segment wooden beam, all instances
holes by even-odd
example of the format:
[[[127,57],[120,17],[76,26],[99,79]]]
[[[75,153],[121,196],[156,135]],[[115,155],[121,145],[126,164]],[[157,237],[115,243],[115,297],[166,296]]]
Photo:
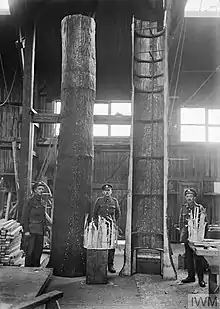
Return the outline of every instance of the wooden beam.
[[[27,300],[11,306],[10,308],[13,309],[34,309],[40,307],[38,306],[46,305],[63,297],[63,292],[55,290],[41,295],[33,298],[31,300]]]
[[[168,150],[168,121],[169,99],[169,78],[168,71],[169,73],[168,64],[168,53],[169,47],[168,43],[169,35],[169,29],[171,21],[171,12],[172,0],[167,0],[165,27],[164,50],[164,111],[163,115],[164,121],[164,158],[163,167],[164,171],[163,176],[163,237],[163,279],[172,279],[177,280],[177,275],[172,259],[170,248],[168,232],[168,169],[169,165]]]
[[[116,124],[116,125],[120,124],[127,125],[131,124],[131,116],[122,116],[104,115],[95,115],[93,116],[94,124]],[[56,114],[52,113],[38,113],[32,115],[32,122],[37,123],[60,123],[62,119],[61,115]]]
[[[131,67],[132,89],[131,112],[132,112],[131,125],[131,131],[129,143],[130,145],[129,162],[128,179],[128,183],[127,185],[128,187],[126,216],[125,237],[124,263],[120,272],[120,276],[130,276],[132,273],[132,203],[133,181],[133,145],[134,123],[134,73],[134,36],[134,16],[132,20],[131,35],[132,42],[131,59],[132,63]]]
[[[34,142],[34,128],[33,124],[31,120],[31,110],[33,107],[34,78],[35,56],[36,27],[34,23],[30,23],[26,25],[25,42],[24,68],[23,91],[22,119],[21,126],[21,149],[20,153],[19,180],[20,187],[19,194],[18,220],[21,221],[23,209],[24,202],[26,198],[30,192],[31,188],[32,176],[33,146]]]

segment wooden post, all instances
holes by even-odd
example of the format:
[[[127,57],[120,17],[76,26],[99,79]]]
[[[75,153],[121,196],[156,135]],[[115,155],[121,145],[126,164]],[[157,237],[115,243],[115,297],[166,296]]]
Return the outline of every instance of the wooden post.
[[[163,279],[176,279],[177,277],[170,250],[168,232],[168,214],[167,216],[168,208],[168,168],[169,164],[168,151],[168,119],[169,97],[169,77],[168,58],[168,54],[169,26],[171,22],[171,10],[172,0],[167,0],[166,16],[165,23],[165,33],[164,56],[164,116],[163,114],[164,120],[164,186],[163,203],[164,207],[163,212],[164,216],[163,225],[164,240],[163,245],[164,254],[163,252]]]
[[[34,132],[33,124],[31,120],[31,110],[33,107],[34,76],[35,58],[35,51],[36,29],[35,24],[29,23],[26,27],[25,44],[24,67],[23,92],[22,114],[21,131],[21,148],[20,153],[19,176],[19,183],[20,187],[19,194],[19,199],[18,220],[21,221],[23,209],[23,205],[26,198],[30,192],[31,188],[32,174],[33,148]]]
[[[60,130],[55,188],[55,199],[52,236],[52,247],[50,263],[54,270],[55,275],[67,277],[72,277],[85,275],[86,270],[85,259],[85,250],[83,247],[83,242],[84,222],[85,214],[90,212],[92,192],[93,148],[93,105],[95,101],[96,73],[95,40],[95,23],[92,18],[80,15],[75,15],[71,16],[66,16],[62,21],[62,72],[61,99],[63,106],[61,113],[61,126]]]
[[[132,42],[132,70],[131,74],[132,84],[132,94],[131,107],[132,119],[131,124],[130,145],[129,167],[128,184],[127,206],[126,220],[125,237],[124,264],[120,273],[121,276],[130,276],[132,273],[132,251],[131,249],[132,245],[131,243],[132,237],[131,238],[132,233],[132,202],[133,170],[133,136],[134,106],[134,95],[133,74],[134,52],[134,17],[132,20],[131,32]]]

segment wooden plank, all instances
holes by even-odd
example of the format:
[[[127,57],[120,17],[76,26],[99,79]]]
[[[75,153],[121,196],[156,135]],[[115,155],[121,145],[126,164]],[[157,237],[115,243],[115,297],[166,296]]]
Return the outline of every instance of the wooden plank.
[[[94,115],[93,118],[94,124],[116,124],[130,125],[131,123],[131,116],[123,116],[105,115]],[[32,122],[37,123],[60,123],[62,119],[60,115],[52,113],[39,113],[37,114],[33,114],[32,117]]]
[[[168,170],[169,166],[168,147],[168,135],[169,129],[168,124],[169,100],[169,75],[168,56],[168,52],[169,48],[168,44],[169,36],[169,30],[171,22],[171,12],[172,0],[167,0],[166,3],[167,7],[166,8],[166,21],[165,19],[166,24],[164,46],[164,111],[163,115],[164,121],[164,154],[163,171],[164,169],[163,176],[163,237],[163,250],[164,252],[162,256],[163,260],[162,264],[163,278],[166,279],[177,279],[177,273],[175,269],[171,254],[168,233]]]
[[[8,220],[9,213],[11,202],[12,192],[8,192],[7,202],[6,207],[5,215],[5,219]]]
[[[21,141],[20,162],[19,173],[20,171],[19,180],[20,188],[19,193],[19,197],[18,220],[21,221],[22,215],[24,202],[31,189],[32,175],[33,154],[34,134],[34,129],[33,124],[31,121],[31,110],[33,107],[34,80],[35,55],[35,51],[36,29],[35,24],[31,23],[26,25],[25,46],[24,72],[23,87],[23,100],[22,111],[21,134]]]
[[[55,290],[56,291],[52,291],[33,298],[29,300],[27,300],[11,306],[10,309],[33,309],[45,304],[47,304],[63,297],[63,292]]]
[[[47,268],[43,269],[39,268],[8,266],[0,266],[0,273],[0,304],[9,305],[17,304],[22,301],[35,297],[39,295],[44,291],[48,284],[51,278],[53,273],[53,269]]]
[[[17,142],[15,141],[13,141],[12,144],[13,161],[14,167],[15,179],[15,183],[17,198],[17,202],[19,198],[19,181],[18,166],[17,149]]]
[[[131,123],[130,146],[129,159],[128,182],[127,187],[128,187],[127,202],[126,216],[125,237],[125,242],[124,259],[124,263],[120,273],[121,276],[130,276],[132,273],[132,218],[132,199],[133,177],[133,145],[134,123],[134,80],[133,82],[134,76],[134,71],[133,73],[134,65],[134,18],[133,16],[132,25],[132,64],[131,68],[132,84],[132,89],[131,112],[132,116]],[[136,265],[136,261],[133,260],[133,265]]]

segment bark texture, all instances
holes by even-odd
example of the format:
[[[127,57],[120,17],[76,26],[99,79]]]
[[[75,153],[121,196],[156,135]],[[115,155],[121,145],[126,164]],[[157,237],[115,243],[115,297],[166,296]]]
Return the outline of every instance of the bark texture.
[[[81,276],[85,275],[86,266],[85,259],[85,251],[83,247],[83,230],[85,213],[90,212],[92,188],[93,150],[93,107],[95,99],[96,71],[95,42],[95,23],[92,18],[80,15],[66,16],[62,21],[62,73],[61,96],[62,105],[61,114],[61,125],[59,142],[56,179],[55,186],[55,200],[51,256],[50,265],[54,270],[54,274],[59,276],[72,277]]]
[[[158,31],[158,26],[156,22],[142,21],[135,19],[134,28],[134,59],[134,115],[133,138],[133,183],[132,230],[132,242],[134,247],[163,248],[163,171],[164,143],[163,136],[164,88],[164,81],[163,77],[164,71],[164,65],[163,61],[164,51],[164,31]]]

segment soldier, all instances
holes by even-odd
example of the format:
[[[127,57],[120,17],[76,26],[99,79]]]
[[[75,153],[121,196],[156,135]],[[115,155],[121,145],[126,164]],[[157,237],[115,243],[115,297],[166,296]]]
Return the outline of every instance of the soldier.
[[[28,199],[25,206],[23,214],[23,228],[24,232],[25,252],[25,267],[40,267],[40,260],[42,253],[43,249],[44,237],[46,234],[46,220],[44,202],[42,198],[42,195],[45,190],[43,183],[39,182],[34,184],[32,188],[33,192],[33,196]]]
[[[201,287],[205,287],[207,285],[204,281],[204,258],[201,256],[196,256],[193,251],[190,247],[188,241],[188,221],[190,212],[192,211],[194,212],[196,207],[200,208],[199,209],[199,214],[201,214],[201,212],[205,212],[206,214],[206,210],[201,204],[197,204],[195,201],[197,196],[197,193],[195,189],[191,188],[185,191],[185,196],[186,202],[182,207],[180,213],[179,223],[180,233],[180,242],[185,244],[185,254],[188,273],[188,274],[187,278],[183,279],[181,283],[186,283],[195,282],[195,268],[196,268],[199,284]],[[195,259],[195,267],[194,266],[194,257]],[[207,225],[206,228],[207,230]]]
[[[117,223],[120,216],[120,209],[119,204],[117,199],[112,197],[112,185],[108,184],[104,184],[102,187],[103,196],[98,198],[95,203],[94,208],[94,220],[97,221],[99,216],[104,217],[107,221],[109,217],[110,218],[113,219],[114,222]],[[115,249],[109,249],[108,256],[108,271],[115,274],[116,270],[114,268],[114,261]]]

